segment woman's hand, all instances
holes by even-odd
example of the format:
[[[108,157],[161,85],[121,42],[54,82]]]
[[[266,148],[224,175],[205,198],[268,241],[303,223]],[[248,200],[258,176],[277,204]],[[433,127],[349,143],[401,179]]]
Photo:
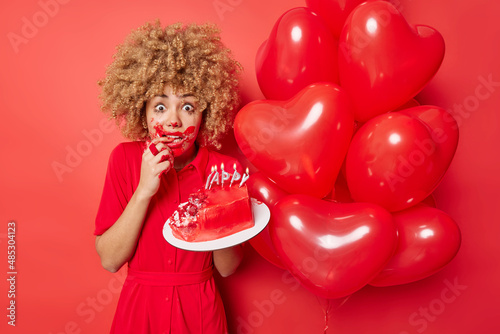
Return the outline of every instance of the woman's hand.
[[[160,178],[163,173],[167,173],[173,166],[174,158],[171,150],[166,144],[171,140],[165,137],[162,137],[153,139],[144,152],[142,157],[140,181],[137,190],[141,195],[150,198],[158,191],[160,183]],[[153,156],[154,148],[150,148],[151,144],[155,146],[158,153]]]
[[[244,245],[240,244],[235,246],[223,249],[213,251],[213,259],[215,267],[218,271],[222,277],[226,277],[234,273],[241,262],[243,258],[243,246]]]
[[[162,173],[166,173],[173,167],[173,156],[171,150],[166,144],[170,139],[165,138],[155,138],[149,145],[155,145],[158,152],[155,156],[153,153],[154,149],[147,148],[143,154],[142,159],[140,180],[137,188],[127,205],[124,211],[115,223],[105,232],[101,235],[96,237],[96,248],[101,260],[103,267],[111,272],[115,272],[121,268],[130,258],[134,254],[144,219],[152,196],[158,191],[160,183],[160,177]]]

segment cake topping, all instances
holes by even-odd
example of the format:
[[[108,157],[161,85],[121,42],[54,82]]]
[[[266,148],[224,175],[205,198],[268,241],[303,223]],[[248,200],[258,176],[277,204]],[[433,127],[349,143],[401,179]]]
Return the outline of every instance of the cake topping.
[[[233,167],[234,171],[231,181],[230,186],[232,186],[233,182],[237,181],[241,179],[241,176],[236,169],[236,164],[234,164]]]
[[[221,175],[220,173],[221,178],[219,180],[219,174],[218,170],[217,165],[211,167],[211,172],[208,177],[206,182],[205,189],[211,189],[214,183],[223,187],[224,187],[224,181],[231,179],[231,183],[230,181],[229,187],[231,187],[235,181],[241,180],[239,187],[242,187],[244,183],[248,180],[249,176],[249,171],[248,167],[243,175],[239,174],[236,168],[236,162],[233,166],[234,172],[232,175],[224,170],[224,165],[222,162],[221,167]]]

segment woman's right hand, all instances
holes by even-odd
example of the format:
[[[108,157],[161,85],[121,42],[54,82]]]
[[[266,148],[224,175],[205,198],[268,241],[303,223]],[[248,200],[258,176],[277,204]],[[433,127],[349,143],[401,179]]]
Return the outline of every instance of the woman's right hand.
[[[146,148],[142,156],[140,180],[137,188],[118,220],[107,230],[101,235],[96,237],[96,249],[99,255],[103,267],[111,272],[116,272],[129,260],[136,250],[137,243],[141,230],[151,199],[159,189],[162,173],[167,173],[173,166],[174,161],[172,152],[166,144],[169,140],[166,138],[156,138],[147,144],[154,144],[158,152],[155,156],[149,147]]]
[[[173,166],[174,158],[171,149],[165,144],[170,140],[165,137],[159,137],[161,138],[156,138],[151,141],[145,150],[142,157],[140,181],[137,189],[142,195],[150,198],[155,195],[158,190],[163,173],[167,173]],[[150,145],[155,145],[158,152],[158,154],[154,156],[150,148]]]

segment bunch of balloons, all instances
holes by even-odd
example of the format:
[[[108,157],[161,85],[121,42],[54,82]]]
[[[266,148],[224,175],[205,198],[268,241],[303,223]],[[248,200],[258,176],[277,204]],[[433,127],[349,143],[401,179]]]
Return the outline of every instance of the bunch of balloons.
[[[428,26],[410,26],[395,6],[386,1],[332,0],[307,0],[307,7],[293,8],[279,18],[269,36],[259,49],[256,58],[256,72],[259,85],[266,99],[249,103],[240,110],[235,121],[235,137],[241,150],[258,171],[248,181],[250,194],[271,208],[271,221],[264,231],[251,241],[254,248],[271,263],[288,270],[308,289],[318,296],[329,299],[346,297],[368,284],[375,286],[388,286],[409,283],[432,275],[448,263],[457,253],[461,240],[459,227],[448,215],[435,207],[432,194],[450,165],[458,143],[458,126],[452,116],[439,106],[420,105],[413,99],[437,72],[444,57],[444,41],[440,33]]]

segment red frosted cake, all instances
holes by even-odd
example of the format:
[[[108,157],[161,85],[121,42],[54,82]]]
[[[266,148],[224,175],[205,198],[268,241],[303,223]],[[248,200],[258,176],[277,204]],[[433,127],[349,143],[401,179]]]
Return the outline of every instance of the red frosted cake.
[[[236,233],[254,226],[254,222],[251,209],[251,205],[246,184],[240,187],[237,185],[222,187],[216,187],[212,189],[201,189],[195,193],[191,194],[187,202],[180,204],[178,208],[167,221],[171,228],[173,235],[178,239],[190,242],[198,242],[214,240]]]

